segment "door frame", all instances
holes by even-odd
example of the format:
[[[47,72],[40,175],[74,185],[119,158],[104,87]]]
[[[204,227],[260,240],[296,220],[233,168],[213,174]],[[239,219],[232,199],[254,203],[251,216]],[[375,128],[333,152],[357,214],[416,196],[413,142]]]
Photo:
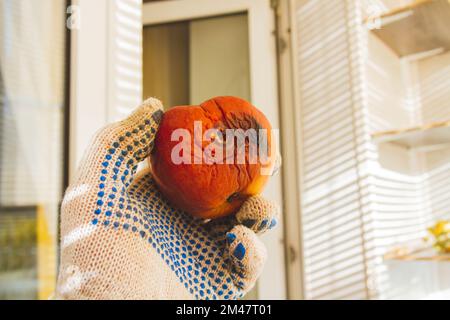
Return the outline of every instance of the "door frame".
[[[144,26],[225,15],[229,14],[246,13],[248,17],[249,39],[250,85],[250,91],[252,103],[259,107],[269,119],[275,129],[279,129],[279,114],[277,80],[277,58],[275,28],[275,19],[270,0],[232,0],[222,1],[200,0],[179,0],[175,1],[164,1],[143,3],[142,22]],[[260,299],[286,299],[286,288],[284,246],[284,239],[283,228],[279,227],[266,235],[262,239],[269,251],[269,258],[258,284],[257,292]],[[283,204],[281,175],[271,178],[264,192],[265,196],[281,204]]]
[[[290,299],[304,299],[303,252],[303,245],[301,222],[301,162],[302,156],[299,136],[301,132],[302,122],[300,118],[300,103],[298,75],[298,68],[296,56],[296,50],[298,42],[295,24],[296,0],[278,1],[277,11],[278,63],[278,79],[279,83],[281,136],[290,138],[282,139],[283,175],[284,218],[285,220],[286,264],[287,294]]]

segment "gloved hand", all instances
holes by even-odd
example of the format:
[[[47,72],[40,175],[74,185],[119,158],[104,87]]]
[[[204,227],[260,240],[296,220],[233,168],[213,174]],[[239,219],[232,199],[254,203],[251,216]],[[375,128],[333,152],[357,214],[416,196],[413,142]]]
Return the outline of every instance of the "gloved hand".
[[[171,207],[162,197],[155,186],[149,168],[136,173],[138,163],[146,159],[149,155],[162,113],[161,101],[151,98],[143,103],[133,114],[123,121],[109,125],[98,132],[83,159],[76,178],[67,190],[62,204],[61,227],[61,259],[56,298],[67,299],[233,299],[241,297],[252,288],[260,274],[266,257],[266,250],[256,235],[275,226],[279,208],[274,204],[258,196],[248,199],[235,216],[209,221],[199,220]]]

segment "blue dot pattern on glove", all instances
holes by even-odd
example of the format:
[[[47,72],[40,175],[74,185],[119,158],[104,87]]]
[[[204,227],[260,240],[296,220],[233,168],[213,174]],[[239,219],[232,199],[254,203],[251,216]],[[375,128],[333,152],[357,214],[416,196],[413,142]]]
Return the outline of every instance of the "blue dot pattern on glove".
[[[242,243],[239,243],[236,247],[233,253],[233,254],[238,260],[242,260],[244,258],[246,250]]]
[[[242,288],[244,283],[240,280],[246,276],[233,265],[227,253],[226,243],[233,235],[227,238],[217,239],[214,234],[210,234],[202,225],[186,214],[170,207],[162,198],[157,190],[151,177],[143,178],[140,182],[132,184],[132,180],[137,168],[137,164],[148,156],[152,146],[151,137],[156,133],[149,120],[145,120],[143,124],[119,137],[108,149],[101,167],[98,180],[98,194],[97,206],[93,213],[92,224],[99,225],[115,230],[121,230],[134,233],[155,250],[175,274],[187,290],[197,299],[234,299],[242,297]],[[240,243],[234,248],[233,256],[241,261],[245,255],[245,247]],[[138,136],[142,137],[129,144],[129,137]]]

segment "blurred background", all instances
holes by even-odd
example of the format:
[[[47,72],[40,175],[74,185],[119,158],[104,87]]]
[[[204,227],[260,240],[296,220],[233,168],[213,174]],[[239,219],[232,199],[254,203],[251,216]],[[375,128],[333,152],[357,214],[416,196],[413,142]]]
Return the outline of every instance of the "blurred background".
[[[234,95],[249,100],[263,111],[279,131],[279,143],[283,159],[281,174],[271,180],[264,194],[283,205],[283,222],[277,230],[263,237],[271,256],[257,285],[247,298],[264,299],[450,299],[450,82],[450,0],[444,0],[145,0],[0,0],[0,299],[48,299],[54,290],[58,267],[59,233],[59,208],[63,194],[93,133],[106,123],[124,118],[147,96],[160,98],[167,108],[175,105],[198,104],[215,95]]]

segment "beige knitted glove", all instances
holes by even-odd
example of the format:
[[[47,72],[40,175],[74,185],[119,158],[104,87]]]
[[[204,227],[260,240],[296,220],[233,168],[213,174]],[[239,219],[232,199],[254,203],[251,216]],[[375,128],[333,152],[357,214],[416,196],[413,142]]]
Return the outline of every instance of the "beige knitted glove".
[[[61,228],[61,262],[56,294],[57,299],[234,299],[241,297],[252,288],[260,274],[266,257],[265,247],[254,233],[270,229],[275,225],[278,212],[277,206],[258,196],[249,199],[235,216],[207,222],[198,220],[169,206],[157,190],[148,169],[136,174],[138,163],[147,158],[151,150],[155,133],[162,114],[162,106],[159,100],[149,98],[131,116],[123,121],[109,125],[98,132],[85,155],[73,184],[67,189],[62,205]]]

